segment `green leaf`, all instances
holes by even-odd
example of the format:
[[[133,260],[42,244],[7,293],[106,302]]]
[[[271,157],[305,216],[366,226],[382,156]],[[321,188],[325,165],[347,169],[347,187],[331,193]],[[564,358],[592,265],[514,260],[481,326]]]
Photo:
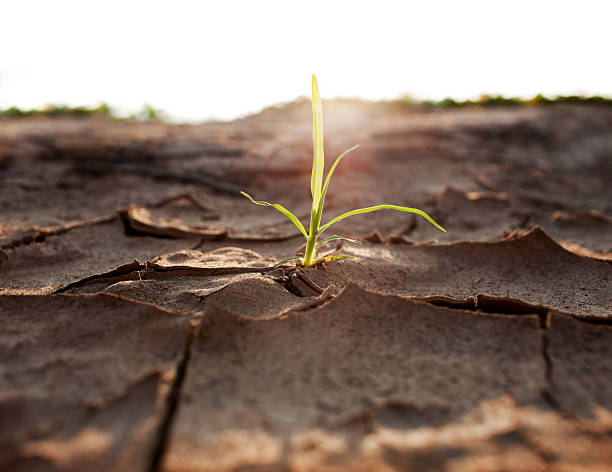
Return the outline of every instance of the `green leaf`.
[[[346,150],[337,158],[327,174],[323,187],[321,197],[317,210],[318,214],[322,215],[324,202],[326,195],[327,189],[329,185],[331,178],[335,169],[342,159],[343,157],[359,147],[359,144],[358,144]],[[319,216],[319,221],[321,217]]]
[[[273,204],[263,201],[255,201],[250,195],[243,191],[241,191],[241,194],[249,199],[253,203],[263,206],[267,206],[275,208],[289,218],[305,237],[308,238],[308,235],[304,227],[297,217],[292,213],[281,205],[279,204]]]
[[[311,193],[313,201],[313,213],[318,208],[321,197],[321,191],[323,178],[324,162],[324,141],[322,105],[316,76],[312,74],[312,100],[313,122],[313,162],[311,178]]]
[[[350,255],[343,254],[339,254],[337,255],[325,256],[320,258],[313,261],[313,265],[322,262],[329,262],[337,260],[348,259],[357,259],[357,257]]]
[[[359,244],[362,242],[361,241],[344,237],[338,235],[334,235],[326,238],[316,244],[315,249],[317,249],[322,245],[335,240],[345,240],[354,243]]]
[[[302,261],[303,259],[302,257],[298,256],[294,256],[282,260],[275,264],[273,267],[275,269],[281,266],[287,262],[293,261],[294,260],[298,260]]]
[[[399,211],[415,213],[425,218],[433,225],[441,231],[445,232],[447,231],[437,223],[426,213],[418,209],[394,205],[389,205],[385,204],[383,205],[378,205],[370,207],[353,210],[340,215],[322,226],[320,228],[319,232],[322,232],[333,224],[343,219],[353,215],[375,211],[383,209],[390,209]]]
[[[345,156],[351,152],[359,148],[359,144],[358,144],[344,151],[335,161],[328,173],[323,187],[322,195],[324,199],[332,175],[335,169],[342,159]]]

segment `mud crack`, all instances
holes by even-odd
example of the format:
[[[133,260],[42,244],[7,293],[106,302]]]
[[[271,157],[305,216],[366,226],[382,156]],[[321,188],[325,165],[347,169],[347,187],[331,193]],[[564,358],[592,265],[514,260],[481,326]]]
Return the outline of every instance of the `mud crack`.
[[[185,266],[167,267],[153,263],[147,261],[143,264],[136,260],[107,272],[89,276],[71,283],[54,291],[53,294],[63,293],[73,289],[93,284],[98,284],[102,283],[110,285],[125,280],[139,280],[168,279],[185,276],[194,277],[203,277],[227,275],[233,275],[249,273],[265,273],[275,270],[271,267],[252,268],[248,267],[193,267]]]
[[[274,278],[274,281],[278,282],[289,292],[299,297],[304,297],[319,296],[328,290],[324,289],[313,282],[301,268],[295,268],[293,269],[284,270],[281,276]]]
[[[425,297],[410,297],[413,299],[437,306],[441,306],[452,309],[479,311],[485,314],[516,315],[537,315],[540,322],[540,332],[541,342],[540,354],[544,362],[545,368],[543,384],[540,391],[542,399],[552,409],[566,418],[573,419],[574,415],[567,411],[555,397],[552,391],[554,363],[550,354],[550,347],[549,330],[551,322],[551,311],[549,307],[530,303],[516,298],[496,296],[484,294],[475,294],[477,295],[460,299],[440,295]],[[577,320],[579,318],[574,314],[565,314]]]
[[[408,297],[409,299],[424,302],[432,305],[444,307],[452,309],[458,309],[474,311],[490,314],[513,315],[532,315],[545,316],[548,312],[550,308],[546,306],[532,303],[516,298],[504,296],[499,296],[480,293],[463,298],[459,298],[443,295],[419,296]]]
[[[74,166],[74,170],[78,172],[101,174],[115,174],[134,175],[196,184],[208,187],[218,191],[234,195],[238,194],[240,189],[233,184],[223,181],[219,177],[200,172],[187,170],[176,172],[171,171],[164,168],[151,166],[145,167],[138,165],[125,164],[85,163],[81,163]]]
[[[146,267],[135,259],[133,262],[120,266],[117,268],[104,273],[92,275],[71,283],[54,291],[53,294],[63,293],[75,288],[88,285],[95,283],[115,283],[124,280],[136,280],[140,278],[140,271]]]
[[[147,472],[156,472],[160,470],[161,464],[169,442],[169,437],[172,426],[179,404],[179,399],[182,387],[185,379],[197,328],[197,325],[192,321],[182,357],[177,366],[176,374],[167,397],[165,406],[165,410],[154,437],[150,462]]]
[[[30,244],[34,242],[44,242],[48,236],[56,236],[81,227],[106,223],[117,219],[118,215],[114,213],[86,220],[74,221],[66,224],[47,227],[35,227],[22,231],[12,239],[8,241],[0,242],[0,249],[12,249],[21,246]]]
[[[554,365],[550,353],[550,345],[549,332],[551,321],[551,312],[546,312],[546,313],[538,315],[540,319],[541,341],[541,355],[545,364],[545,370],[544,383],[541,390],[541,394],[542,398],[549,407],[567,419],[575,419],[574,415],[567,411],[556,398],[552,391]]]

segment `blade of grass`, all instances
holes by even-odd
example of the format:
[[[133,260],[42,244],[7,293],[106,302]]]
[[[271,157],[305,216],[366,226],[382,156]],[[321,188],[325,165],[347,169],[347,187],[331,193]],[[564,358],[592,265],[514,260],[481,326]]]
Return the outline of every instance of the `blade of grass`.
[[[312,211],[314,212],[318,208],[321,197],[321,190],[323,178],[324,160],[324,141],[323,118],[322,105],[316,76],[312,74],[312,99],[313,121],[313,165],[311,177],[311,193],[313,201]]]
[[[346,150],[337,158],[327,174],[324,185],[322,190],[321,197],[317,210],[319,215],[322,215],[324,202],[326,195],[327,189],[329,185],[331,178],[335,169],[342,159],[345,156],[359,147],[359,144],[358,144]],[[320,216],[319,219],[320,222]]]
[[[337,255],[325,256],[317,259],[313,261],[313,265],[322,262],[329,262],[337,260],[348,259],[357,259],[357,257],[350,255],[343,254],[339,254]]]
[[[361,241],[344,237],[338,235],[334,235],[326,238],[320,241],[316,244],[315,249],[317,249],[322,245],[335,240],[345,240],[354,243],[359,244],[362,242]]]
[[[426,213],[419,209],[393,205],[383,204],[354,210],[344,213],[325,224],[320,227],[319,232],[322,232],[333,224],[353,215],[385,209],[390,209],[399,211],[415,213],[425,218],[433,225],[441,231],[445,232],[447,231],[437,223]]]
[[[303,258],[298,256],[294,256],[282,260],[276,263],[273,267],[275,269],[281,266],[287,262],[289,262],[295,260],[302,260]]]
[[[252,203],[263,206],[267,206],[275,208],[289,218],[292,222],[300,231],[304,236],[304,237],[308,238],[308,235],[304,227],[297,217],[292,213],[281,205],[279,204],[273,204],[263,201],[255,201],[250,195],[243,191],[241,191],[241,194],[250,200]]]

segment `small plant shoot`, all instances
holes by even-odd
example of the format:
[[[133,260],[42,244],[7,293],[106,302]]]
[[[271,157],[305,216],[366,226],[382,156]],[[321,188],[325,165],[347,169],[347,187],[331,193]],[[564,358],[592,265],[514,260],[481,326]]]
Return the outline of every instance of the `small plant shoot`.
[[[257,201],[244,191],[240,193],[257,205],[273,207],[288,217],[306,239],[306,249],[303,257],[299,256],[290,257],[278,262],[275,268],[293,260],[306,267],[310,267],[320,262],[342,259],[350,256],[342,255],[333,255],[316,259],[316,252],[324,244],[337,240],[344,240],[355,243],[359,243],[359,241],[336,235],[330,236],[318,241],[319,236],[332,225],[350,216],[385,209],[414,213],[423,217],[441,231],[447,232],[427,214],[419,209],[396,205],[384,204],[353,210],[342,214],[321,225],[325,197],[333,173],[340,162],[346,155],[358,148],[358,144],[348,149],[338,156],[323,181],[324,165],[324,146],[322,105],[316,77],[313,74],[312,79],[313,141],[313,162],[310,186],[312,201],[312,208],[310,222],[310,227],[308,232],[296,216],[280,204],[273,204],[263,201]]]

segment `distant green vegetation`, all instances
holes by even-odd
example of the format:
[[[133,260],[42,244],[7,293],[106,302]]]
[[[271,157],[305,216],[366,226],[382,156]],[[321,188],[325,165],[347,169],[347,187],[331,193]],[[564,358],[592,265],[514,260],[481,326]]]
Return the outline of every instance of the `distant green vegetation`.
[[[329,101],[337,104],[342,103],[360,105],[366,105],[379,103],[393,106],[426,109],[441,109],[467,107],[517,106],[568,104],[587,105],[612,105],[612,98],[599,96],[584,96],[576,95],[548,97],[542,94],[526,99],[515,97],[506,97],[502,95],[481,95],[478,99],[461,101],[448,97],[439,101],[427,100],[421,100],[406,94],[392,100],[374,101],[374,102],[358,98],[342,98],[330,99]],[[279,103],[265,108],[254,114],[273,112],[279,110],[290,110],[296,108],[306,108],[310,101],[309,97],[300,96],[291,101]]]
[[[34,117],[43,117],[41,116],[52,117],[67,116],[71,117],[94,116],[112,117],[113,116],[111,108],[106,104],[102,104],[99,106],[94,108],[90,108],[82,106],[76,107],[71,107],[63,105],[49,105],[41,109],[24,110],[16,107],[11,107],[0,111],[0,117],[7,118]]]
[[[504,106],[546,105],[557,104],[612,105],[612,98],[599,96],[588,96],[574,95],[549,97],[539,94],[531,98],[524,99],[499,95],[481,95],[478,99],[460,101],[449,97],[438,101],[416,99],[409,95],[403,95],[396,99],[382,102],[389,105],[436,109],[441,108]],[[127,116],[120,116],[105,102],[96,107],[56,105],[48,105],[44,108],[24,110],[14,106],[6,109],[0,109],[0,120],[4,119],[34,117],[100,117],[114,120],[125,121],[154,122],[171,122],[170,118],[166,112],[145,103],[140,110]],[[263,112],[305,106],[311,100],[305,96],[300,96],[292,101],[278,104],[265,108],[259,113]],[[332,100],[341,102],[372,103],[364,100],[347,98]]]
[[[134,114],[130,115],[125,119],[132,120],[148,122],[154,121],[155,122],[168,122],[169,118],[166,112],[160,109],[157,109],[148,104],[145,104],[140,111]]]
[[[98,106],[90,108],[85,106],[71,107],[63,105],[49,105],[41,109],[36,109],[24,110],[16,107],[12,107],[5,109],[0,109],[0,119],[20,118],[31,117],[101,117],[116,120],[130,120],[148,122],[154,121],[159,122],[165,122],[169,120],[168,115],[162,110],[154,108],[148,104],[143,105],[141,110],[126,117],[121,117],[115,114],[111,107],[105,103]]]
[[[487,106],[512,106],[535,105],[564,104],[601,104],[612,105],[612,98],[597,96],[582,96],[578,95],[547,97],[541,94],[539,94],[529,99],[523,99],[515,97],[507,97],[500,95],[481,95],[477,100],[470,100],[458,101],[449,97],[439,101],[433,101],[429,100],[419,101],[408,95],[401,96],[397,99],[386,102],[393,105],[401,105],[421,107],[440,108]]]

